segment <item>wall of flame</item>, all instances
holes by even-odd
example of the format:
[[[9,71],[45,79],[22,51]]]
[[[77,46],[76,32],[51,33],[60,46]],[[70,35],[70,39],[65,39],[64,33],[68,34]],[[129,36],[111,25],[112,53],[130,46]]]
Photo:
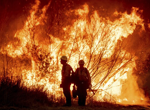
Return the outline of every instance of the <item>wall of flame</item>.
[[[107,9],[101,7],[99,10],[91,6],[89,2],[82,3],[78,7],[61,10],[59,2],[47,1],[44,5],[39,0],[35,0],[30,6],[30,10],[27,11],[27,17],[22,16],[26,14],[24,14],[11,21],[8,27],[1,28],[1,46],[0,50],[1,56],[0,64],[1,76],[13,76],[14,80],[19,77],[24,85],[30,88],[41,88],[49,94],[53,94],[59,97],[62,95],[62,91],[59,87],[61,79],[61,70],[60,57],[63,55],[67,55],[69,64],[73,67],[74,71],[78,66],[78,62],[81,58],[86,62],[85,66],[89,69],[92,79],[92,89],[96,90],[96,94],[92,98],[95,100],[115,102],[123,104],[146,104],[148,99],[145,97],[144,92],[138,85],[138,77],[132,73],[139,73],[140,71],[137,65],[137,61],[143,61],[147,58],[148,48],[146,49],[148,43],[143,43],[146,40],[142,40],[142,36],[149,36],[145,30],[144,21],[140,14],[144,12],[137,7],[132,7],[131,12],[120,12],[116,10],[112,12],[110,16],[105,10]],[[146,52],[141,60],[142,51]],[[92,92],[89,92],[89,97],[93,96]],[[150,40],[147,37],[147,42]],[[143,42],[139,43],[139,41]]]

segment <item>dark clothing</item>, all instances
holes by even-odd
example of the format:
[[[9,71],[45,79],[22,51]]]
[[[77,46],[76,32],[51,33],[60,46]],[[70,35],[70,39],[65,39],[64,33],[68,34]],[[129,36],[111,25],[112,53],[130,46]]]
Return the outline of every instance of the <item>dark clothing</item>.
[[[84,106],[86,101],[87,91],[86,91],[89,87],[89,86],[91,83],[91,78],[88,70],[86,69],[88,68],[77,68],[76,73],[75,71],[76,77],[77,82],[76,80],[77,89],[78,99],[78,103],[80,106]]]
[[[70,79],[66,79],[63,83],[63,92],[66,98],[66,103],[67,105],[71,105],[71,99],[70,86],[71,84]]]
[[[62,77],[62,82],[66,80],[66,78],[70,78],[73,72],[73,70],[69,64],[65,64],[67,65],[63,65],[61,73]]]
[[[88,69],[84,67],[82,68],[77,68],[75,74],[77,75],[78,81],[79,82],[88,82],[86,83],[91,84],[91,78],[88,70],[86,70]]]
[[[86,90],[87,88],[87,83],[85,82],[79,82],[77,87],[78,99],[78,105],[83,106],[85,105],[87,92]]]
[[[71,79],[71,75],[73,72],[73,70],[69,64],[65,64],[64,66],[63,64],[62,70],[62,74],[61,72],[62,76],[62,80],[61,87],[63,88],[63,92],[66,98],[66,104],[64,105],[69,106],[71,106],[71,95],[70,91]]]

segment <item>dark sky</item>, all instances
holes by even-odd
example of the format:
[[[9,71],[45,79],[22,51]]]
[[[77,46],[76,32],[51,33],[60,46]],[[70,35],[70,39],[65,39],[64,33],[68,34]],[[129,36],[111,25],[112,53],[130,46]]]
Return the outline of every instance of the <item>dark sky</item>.
[[[86,3],[88,4],[91,11],[94,10],[96,10],[105,9],[106,15],[110,15],[110,13],[114,11],[115,10],[121,11],[122,12],[127,11],[130,13],[132,7],[139,7],[139,9],[143,10],[143,14],[142,15],[145,20],[150,19],[150,13],[149,15],[150,5],[150,1],[148,0],[52,0],[51,4],[48,10],[48,13],[51,14],[55,11],[55,12],[59,10],[66,10],[79,8],[82,5]],[[35,2],[35,0],[0,0],[0,19],[1,23],[3,20],[6,22],[10,20],[10,19],[14,19],[19,16],[23,14],[29,14],[29,9],[30,11],[31,7]],[[41,8],[49,2],[51,0],[41,0],[40,8]],[[5,16],[5,21],[4,19]],[[108,12],[109,14],[107,14]]]

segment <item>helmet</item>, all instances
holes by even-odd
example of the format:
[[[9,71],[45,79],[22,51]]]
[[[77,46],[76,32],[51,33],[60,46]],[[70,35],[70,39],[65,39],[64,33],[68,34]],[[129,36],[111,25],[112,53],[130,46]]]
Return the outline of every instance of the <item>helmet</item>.
[[[61,59],[62,60],[67,61],[67,57],[66,56],[62,56]]]
[[[81,60],[80,59],[79,64],[84,64],[84,62],[85,61]]]

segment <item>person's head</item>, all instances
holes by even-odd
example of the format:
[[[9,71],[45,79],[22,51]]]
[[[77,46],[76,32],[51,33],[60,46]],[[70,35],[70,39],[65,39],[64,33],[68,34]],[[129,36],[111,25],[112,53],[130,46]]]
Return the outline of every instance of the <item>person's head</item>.
[[[62,65],[66,64],[67,61],[67,57],[66,56],[62,56],[60,60],[61,60],[61,64],[64,64]]]
[[[79,63],[80,68],[83,68],[84,64],[84,61],[82,60],[80,60]]]

